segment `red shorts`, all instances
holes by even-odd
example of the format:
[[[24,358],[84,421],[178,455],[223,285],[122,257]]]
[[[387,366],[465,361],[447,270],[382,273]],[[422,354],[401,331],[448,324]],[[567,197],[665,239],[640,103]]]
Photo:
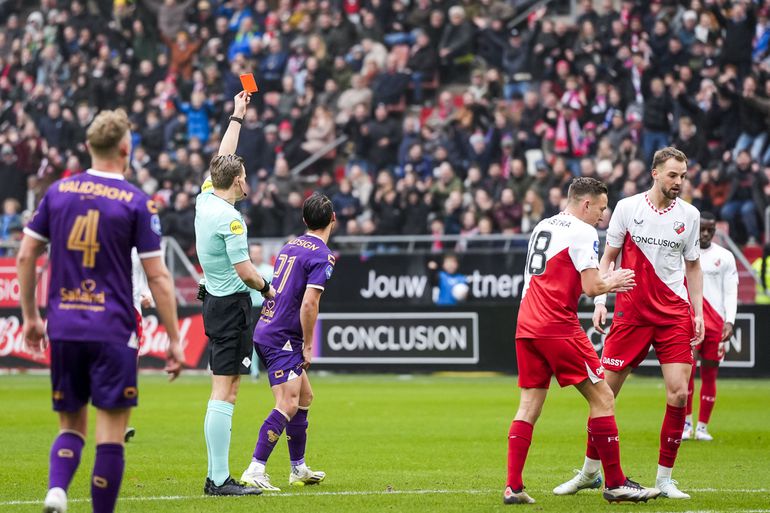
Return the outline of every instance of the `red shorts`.
[[[719,349],[721,338],[716,338],[710,337],[705,339],[700,345],[696,346],[700,354],[700,358],[703,360],[708,360],[720,362],[724,360],[724,351],[720,355]]]
[[[555,375],[558,382],[561,387],[578,384],[588,379],[595,383],[603,379],[604,375],[599,359],[594,348],[585,334],[580,336],[563,338],[516,338],[516,353],[519,376],[518,385],[522,388],[549,388],[551,376]]]
[[[645,325],[635,325],[613,322],[603,348],[601,362],[606,370],[620,371],[628,367],[635,368],[643,361],[649,352],[650,346],[654,347],[658,361],[662,364],[675,363],[693,364],[692,347],[690,343],[694,335],[692,323],[679,323],[665,326]]]

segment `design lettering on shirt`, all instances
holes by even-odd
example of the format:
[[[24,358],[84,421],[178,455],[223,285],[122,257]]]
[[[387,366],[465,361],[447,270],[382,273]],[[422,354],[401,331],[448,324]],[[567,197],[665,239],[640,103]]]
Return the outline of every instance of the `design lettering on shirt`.
[[[72,180],[68,181],[64,181],[59,184],[58,191],[64,193],[72,193],[105,197],[111,200],[115,200],[130,203],[133,199],[135,193],[122,189],[88,181],[84,182],[77,180]]]
[[[319,246],[309,241],[298,238],[287,243],[287,245],[293,245],[301,247],[315,251],[319,249]]]

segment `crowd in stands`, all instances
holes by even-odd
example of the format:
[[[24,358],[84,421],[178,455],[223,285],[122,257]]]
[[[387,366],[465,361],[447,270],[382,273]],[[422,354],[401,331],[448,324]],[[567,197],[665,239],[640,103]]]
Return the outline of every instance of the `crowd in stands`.
[[[319,190],[333,199],[341,233],[366,235],[526,233],[542,218],[560,211],[572,176],[596,176],[609,184],[611,208],[620,199],[644,190],[650,183],[649,165],[654,150],[671,143],[689,156],[690,177],[682,197],[728,222],[734,239],[752,244],[761,241],[764,209],[770,202],[770,43],[769,0],[580,0],[575,16],[558,16],[544,8],[526,10],[531,2],[491,0],[44,0],[40,2],[5,0],[0,7],[0,201],[5,202],[0,237],[17,235],[21,211],[30,211],[52,181],[81,172],[90,165],[84,143],[85,129],[99,109],[125,108],[132,119],[134,150],[131,179],[159,203],[164,231],[192,253],[194,246],[194,201],[232,109],[232,97],[241,89],[239,74],[253,72],[259,85],[243,124],[237,153],[244,158],[252,194],[241,204],[251,237],[282,237],[302,231],[301,204],[308,191]],[[297,174],[292,170],[319,151],[322,157]]]

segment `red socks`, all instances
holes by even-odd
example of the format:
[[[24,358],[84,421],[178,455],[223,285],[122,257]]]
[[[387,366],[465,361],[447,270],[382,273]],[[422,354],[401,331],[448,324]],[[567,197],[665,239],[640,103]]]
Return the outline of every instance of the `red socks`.
[[[508,445],[508,469],[507,486],[510,486],[514,491],[518,491],[523,488],[522,473],[531,441],[533,429],[533,425],[523,421],[515,421],[512,422],[509,432]]]
[[[591,418],[589,417],[587,425],[588,426],[587,431],[587,444],[586,457],[595,460],[600,460],[600,456],[593,444],[591,440],[591,432],[590,428],[591,424]]]
[[[701,393],[699,415],[699,422],[708,424],[715,403],[716,395],[716,383],[718,367],[702,366],[701,367]]]
[[[589,441],[589,452],[593,449],[602,463],[605,475],[606,485],[609,488],[620,486],[624,484],[626,480],[620,465],[620,451],[618,430],[614,416],[607,416],[589,419],[588,423]]]
[[[684,427],[686,415],[686,407],[678,407],[667,404],[660,435],[660,446],[659,465],[669,468],[673,468],[681,441],[681,438]]]

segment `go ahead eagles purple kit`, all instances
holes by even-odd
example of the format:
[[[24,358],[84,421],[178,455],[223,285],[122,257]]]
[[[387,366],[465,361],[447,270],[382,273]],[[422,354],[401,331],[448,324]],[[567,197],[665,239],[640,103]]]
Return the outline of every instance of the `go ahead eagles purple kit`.
[[[131,249],[136,247],[141,258],[160,256],[160,224],[154,204],[142,191],[125,181],[121,175],[91,170],[57,182],[50,187],[25,231],[27,235],[50,244],[51,279],[47,313],[48,323],[47,330],[51,345],[51,373],[54,409],[58,411],[74,411],[86,404],[90,395],[95,406],[107,409],[135,406],[137,402],[136,376],[137,360],[136,320],[132,302]]]
[[[300,309],[306,288],[315,288],[323,291],[334,270],[335,259],[322,239],[310,234],[306,234],[287,243],[281,250],[276,260],[273,284],[277,292],[274,299],[265,301],[253,337],[256,349],[266,368],[271,386],[298,378],[302,372],[303,354],[302,356],[303,336],[300,320]]]

